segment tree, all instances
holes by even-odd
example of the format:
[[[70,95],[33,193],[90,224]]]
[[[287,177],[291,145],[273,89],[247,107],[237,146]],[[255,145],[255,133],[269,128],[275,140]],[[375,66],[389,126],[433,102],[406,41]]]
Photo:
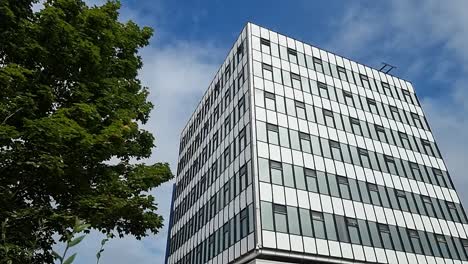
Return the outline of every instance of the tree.
[[[148,120],[153,105],[147,100],[148,92],[137,77],[138,70],[142,67],[142,59],[138,54],[138,50],[148,45],[153,32],[151,28],[145,27],[141,28],[133,22],[122,23],[118,21],[120,5],[119,1],[110,1],[99,7],[89,7],[81,0],[47,0],[43,9],[37,12],[32,11],[32,4],[38,0],[0,0],[0,221],[2,225],[2,238],[0,242],[0,260],[10,259],[14,263],[53,263],[51,248],[55,242],[52,236],[56,234],[64,236],[78,218],[89,224],[91,228],[106,233],[113,232],[121,237],[125,235],[133,235],[138,239],[150,233],[156,234],[162,226],[162,216],[158,215],[155,199],[148,191],[173,177],[167,163],[143,164],[140,160],[149,157],[154,146],[154,136],[139,127]]]

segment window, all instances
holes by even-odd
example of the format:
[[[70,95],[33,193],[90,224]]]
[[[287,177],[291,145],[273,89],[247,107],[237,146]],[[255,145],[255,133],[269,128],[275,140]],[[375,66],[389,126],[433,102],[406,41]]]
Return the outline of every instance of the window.
[[[312,153],[311,148],[311,143],[309,134],[304,133],[300,132],[299,135],[301,147],[302,151],[308,153]]]
[[[228,135],[231,129],[231,120],[229,114],[225,119],[224,125],[225,131],[225,138]]]
[[[363,87],[368,89],[372,88],[370,86],[369,80],[367,76],[362,74],[359,74],[362,84]]]
[[[371,168],[370,163],[368,151],[364,149],[358,148],[358,152],[361,163],[363,167],[367,168]]]
[[[422,196],[423,204],[426,211],[430,217],[435,217],[435,214],[431,199],[430,197],[426,196]]]
[[[389,84],[385,82],[381,82],[385,95],[392,97],[393,97]]]
[[[317,183],[317,178],[316,171],[309,169],[305,168],[304,171],[306,179],[307,189],[308,191],[317,193],[318,192]]]
[[[319,82],[318,81],[318,86],[320,95],[323,99],[324,98],[330,99],[327,85],[325,83]]]
[[[390,109],[393,119],[397,121],[402,122],[400,114],[397,108],[393,106],[390,106]]]
[[[240,183],[239,181],[240,186],[239,190],[242,191],[245,189],[246,189],[248,182],[247,170],[247,166],[244,164],[239,170],[239,177]]]
[[[342,153],[341,152],[340,143],[332,140],[329,140],[330,150],[331,150],[332,158],[335,160],[343,161]]]
[[[261,213],[262,229],[273,231],[274,231],[273,216],[273,212],[272,205],[271,203],[263,202],[262,200],[261,205]]]
[[[287,218],[287,213],[286,206],[277,204],[273,204],[273,209],[275,225],[275,231],[278,232],[288,233]]]
[[[242,118],[242,117],[246,110],[245,101],[245,96],[243,96],[239,99],[238,104],[238,115],[239,119]]]
[[[380,234],[383,244],[384,248],[389,249],[393,249],[393,246],[389,228],[388,225],[384,224],[378,224],[378,226]]]
[[[401,210],[405,211],[409,211],[408,203],[407,199],[406,194],[405,192],[400,190],[396,190],[396,195],[399,202],[399,203]]]
[[[352,118],[350,116],[350,121],[353,133],[357,135],[363,136],[361,135],[363,135],[361,127],[360,122],[358,119]]]
[[[229,165],[231,161],[231,156],[230,147],[229,145],[226,149],[225,147],[224,156],[224,166],[225,164],[224,168],[227,168]]]
[[[238,64],[241,60],[243,56],[243,44],[241,44],[237,49],[237,62]]]
[[[422,139],[421,138],[421,142],[425,153],[426,154],[430,156],[435,156],[431,145],[429,141]]]
[[[436,240],[438,244],[443,257],[449,259],[447,258],[451,258],[449,251],[448,244],[447,246],[447,241],[444,235],[442,235],[436,234]]]
[[[405,90],[402,90],[405,101],[409,103],[414,104],[414,103],[409,91]]]
[[[264,95],[265,99],[265,105],[266,109],[274,111],[276,111],[275,94],[267,92],[266,91]]]
[[[292,87],[299,90],[302,90],[301,84],[301,80],[300,76],[294,73],[291,73],[291,75]]]
[[[223,230],[223,249],[227,249],[229,247],[230,237],[230,229],[229,222],[225,224],[224,223]]]
[[[299,208],[300,221],[301,225],[302,235],[304,236],[313,237],[312,222],[311,222],[309,210],[301,208]]]
[[[262,53],[271,54],[271,50],[270,41],[266,39],[262,38],[260,39],[261,47],[261,51]]]
[[[231,72],[230,64],[228,64],[225,69],[225,82],[227,82],[230,76]]]
[[[227,183],[225,183],[223,188],[224,196],[224,206],[227,206],[229,204],[230,200],[230,185],[228,181]]]
[[[239,133],[239,152],[243,151],[245,148],[247,143],[246,136],[246,128],[244,127]]]
[[[350,190],[348,180],[346,177],[338,176],[337,175],[337,180],[340,192],[341,198],[346,199],[351,199]]]
[[[328,110],[323,110],[324,115],[325,123],[326,126],[336,128],[335,126],[335,122],[333,114],[334,113]]]
[[[315,232],[315,237],[317,238],[326,239],[325,230],[324,220],[323,213],[319,212],[312,211],[311,214],[312,218],[313,228]]]
[[[455,222],[460,222],[460,218],[456,207],[454,203],[452,202],[448,202],[447,200],[447,206],[449,210],[450,214],[452,218]]]
[[[412,150],[409,140],[408,135],[406,133],[400,132],[399,131],[400,141],[401,139],[401,144],[402,144],[404,148],[411,150]]]
[[[380,196],[379,195],[379,191],[377,185],[369,183],[367,184],[371,201],[372,204],[375,205],[381,206]]]
[[[338,66],[337,67],[338,74],[340,79],[348,82],[348,78],[346,73],[346,69],[344,67]]]
[[[295,207],[288,206],[287,209],[287,216],[288,220],[289,232],[291,234],[297,235],[301,235],[300,225],[299,220],[298,209]]]
[[[296,113],[298,118],[305,119],[307,119],[306,115],[306,111],[304,103],[297,101],[295,101]]]
[[[377,133],[378,140],[382,142],[388,143],[388,140],[387,136],[385,132],[385,128],[383,126],[375,125],[375,129]]]
[[[272,183],[280,185],[283,185],[283,180],[282,165],[280,162],[272,161],[270,161],[270,171]]]
[[[395,160],[390,156],[384,155],[384,159],[388,169],[389,173],[395,175],[399,175],[396,165]]]
[[[262,64],[263,72],[263,77],[264,79],[272,81],[273,79],[272,66],[264,63]]]
[[[323,67],[322,60],[320,58],[314,57],[313,56],[313,61],[315,69],[315,71],[323,73],[324,72]]]
[[[279,145],[279,134],[278,127],[275,125],[271,124],[267,124],[267,129],[268,143],[270,144]]]
[[[346,105],[353,107],[355,107],[355,106],[352,94],[348,92],[344,91],[343,90],[343,94]]]
[[[290,48],[287,49],[288,53],[288,57],[290,62],[293,63],[298,64],[297,53],[296,51]]]
[[[376,102],[375,100],[371,99],[368,98],[367,101],[369,109],[369,111],[373,114],[379,115],[379,114]]]
[[[243,238],[247,236],[249,231],[249,225],[248,212],[247,207],[240,212],[240,232],[241,238]]]
[[[352,244],[361,244],[359,232],[358,222],[356,219],[352,218],[346,218],[346,223],[348,230],[349,236]]]

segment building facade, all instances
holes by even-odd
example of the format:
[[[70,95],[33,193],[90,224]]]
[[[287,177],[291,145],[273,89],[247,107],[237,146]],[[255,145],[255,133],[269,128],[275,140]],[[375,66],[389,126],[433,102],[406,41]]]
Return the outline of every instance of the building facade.
[[[468,263],[468,225],[467,218],[413,88],[409,82],[267,29],[248,23],[240,34],[181,135],[178,167],[172,204],[166,263],[170,264],[189,263],[408,263]]]

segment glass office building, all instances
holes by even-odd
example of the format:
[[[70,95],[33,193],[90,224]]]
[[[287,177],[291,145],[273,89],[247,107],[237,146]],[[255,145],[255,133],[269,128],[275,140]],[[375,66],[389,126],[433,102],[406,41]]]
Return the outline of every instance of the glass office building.
[[[171,215],[166,262],[170,264],[201,263],[408,263],[430,264],[435,263],[468,263],[468,225],[467,218],[411,83],[348,59],[253,24],[247,23],[181,134],[179,158]]]

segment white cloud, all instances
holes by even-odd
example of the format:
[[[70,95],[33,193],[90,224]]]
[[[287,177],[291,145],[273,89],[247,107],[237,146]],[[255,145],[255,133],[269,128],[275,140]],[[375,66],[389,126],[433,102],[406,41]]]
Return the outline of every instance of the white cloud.
[[[334,24],[336,32],[330,40],[329,45],[334,49],[357,58],[365,58],[369,61],[380,63],[380,59],[393,58],[402,63],[400,71],[409,76],[416,76],[427,79],[435,85],[442,86],[436,96],[427,95],[424,91],[425,87],[414,82],[419,95],[425,95],[422,99],[424,109],[457,188],[464,202],[468,204],[468,194],[461,191],[468,187],[465,164],[468,159],[467,139],[468,129],[468,90],[468,79],[463,77],[468,73],[468,26],[468,17],[465,12],[468,8],[468,2],[463,0],[443,2],[437,0],[421,1],[396,0],[392,1],[380,2],[378,6],[373,2],[353,2],[340,21]]]
[[[192,43],[180,41],[171,46],[167,46],[163,48],[155,47],[149,47],[143,50],[141,54],[144,62],[144,67],[140,72],[139,77],[144,85],[150,88],[150,100],[156,105],[149,121],[144,127],[155,135],[157,146],[148,162],[165,161],[170,163],[173,173],[176,173],[179,141],[180,132],[198,103],[214,75],[224,51],[217,48],[212,44]],[[127,263],[163,263],[166,244],[172,186],[172,181],[157,188],[151,192],[155,197],[159,207],[157,211],[165,217],[165,226],[156,237],[152,235],[140,241],[131,237],[111,240],[107,245],[102,257],[102,263],[122,264]],[[76,263],[89,263],[95,261],[95,254],[98,249],[102,235],[93,232],[82,244],[76,248],[79,253]]]

